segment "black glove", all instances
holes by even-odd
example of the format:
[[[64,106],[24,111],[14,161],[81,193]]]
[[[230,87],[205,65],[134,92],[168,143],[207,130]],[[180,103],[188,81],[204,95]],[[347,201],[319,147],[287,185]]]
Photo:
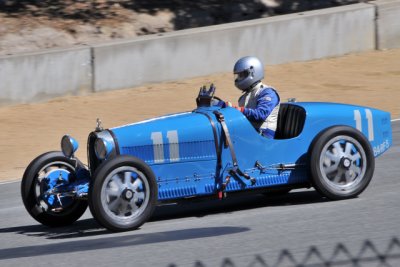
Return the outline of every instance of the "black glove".
[[[214,84],[211,84],[208,90],[207,89],[205,85],[201,87],[200,88],[199,96],[204,96],[213,97],[214,93],[215,93],[216,87],[215,88]]]

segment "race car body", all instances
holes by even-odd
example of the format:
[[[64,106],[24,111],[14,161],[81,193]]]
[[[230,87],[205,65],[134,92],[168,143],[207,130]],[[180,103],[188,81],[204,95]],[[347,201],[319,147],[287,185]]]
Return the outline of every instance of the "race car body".
[[[324,196],[333,199],[344,199],[357,196],[367,187],[373,175],[375,158],[383,153],[391,146],[392,138],[390,113],[372,108],[345,104],[328,103],[292,102],[281,104],[278,119],[278,125],[275,138],[271,139],[261,136],[244,115],[235,108],[212,106],[209,100],[214,97],[204,98],[198,100],[198,107],[193,111],[169,115],[106,130],[99,126],[88,136],[88,167],[84,166],[74,155],[78,144],[70,135],[62,138],[62,152],[49,152],[38,157],[29,165],[24,175],[21,190],[25,206],[30,214],[41,223],[52,226],[69,224],[78,219],[89,204],[93,216],[105,227],[114,231],[134,230],[150,218],[156,204],[208,196],[222,199],[235,192],[266,193],[276,190],[288,191],[294,188],[313,187]]]

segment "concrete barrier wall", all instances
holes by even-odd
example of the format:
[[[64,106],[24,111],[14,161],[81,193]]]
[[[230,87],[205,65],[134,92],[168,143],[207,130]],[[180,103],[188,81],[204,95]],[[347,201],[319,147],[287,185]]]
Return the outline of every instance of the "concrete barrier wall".
[[[372,2],[377,6],[377,49],[385,49],[400,48],[400,0],[383,0],[381,1],[376,1]]]
[[[92,77],[91,54],[90,48],[71,48],[73,49],[47,50],[45,52],[24,54],[12,56],[0,57],[0,103],[16,103],[37,101],[57,96],[69,94],[77,94],[82,91],[92,91]]]
[[[400,0],[383,0],[364,4],[358,4],[282,16],[174,32],[156,36],[146,36],[126,41],[68,49],[47,50],[41,52],[0,57],[0,104],[31,102],[65,94],[78,94],[83,91],[98,91],[127,88],[147,83],[175,80],[218,72],[230,71],[235,61],[240,57],[246,55],[254,55],[262,59],[265,64],[278,64],[288,62],[309,60],[375,49],[382,49],[400,47]]]
[[[363,4],[354,5],[269,18],[169,33],[164,36],[146,37],[131,41],[116,42],[93,46],[94,52],[94,90],[99,91],[131,87],[146,83],[180,79],[220,72],[231,71],[234,62],[240,57],[246,55],[254,55],[258,57],[266,64],[277,64],[294,61],[310,60],[319,58],[342,55],[347,53],[358,52],[374,49],[375,43],[375,31],[374,27],[375,11],[373,5]]]

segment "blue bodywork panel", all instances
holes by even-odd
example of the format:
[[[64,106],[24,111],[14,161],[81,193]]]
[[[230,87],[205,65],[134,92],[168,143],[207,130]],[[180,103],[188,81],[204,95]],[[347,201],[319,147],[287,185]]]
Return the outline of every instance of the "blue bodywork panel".
[[[231,193],[245,193],[284,194],[293,189],[314,187],[323,197],[334,200],[356,197],[367,187],[373,176],[375,165],[374,157],[378,157],[392,146],[392,134],[390,113],[372,108],[346,104],[306,102],[280,103],[276,124],[274,139],[262,135],[254,122],[236,108],[226,107],[225,102],[214,96],[216,86],[210,85],[209,89],[202,86],[196,99],[197,108],[192,111],[168,115],[105,130],[98,118],[95,130],[89,134],[87,144],[88,162],[87,166],[73,155],[78,148],[78,142],[68,134],[61,138],[61,150],[44,153],[33,160],[25,171],[21,185],[21,190],[24,206],[33,218],[46,225],[57,226],[70,224],[83,214],[88,205],[95,219],[109,230],[118,231],[136,229],[150,217],[156,203],[179,202],[186,199],[205,197],[222,199]]]
[[[110,129],[117,142],[119,153],[135,156],[146,162],[151,168],[155,174],[159,188],[159,201],[215,194],[219,191],[230,171],[234,167],[231,153],[228,147],[224,145],[224,134],[221,124],[213,112],[217,111],[224,115],[237,159],[238,165],[243,172],[255,178],[257,182],[253,185],[246,179],[232,177],[224,190],[228,192],[283,185],[300,185],[309,183],[307,162],[309,149],[312,142],[319,133],[332,126],[346,125],[359,130],[367,137],[370,142],[376,157],[383,153],[392,145],[390,114],[383,111],[371,108],[351,105],[330,103],[305,103],[287,103],[304,109],[306,115],[303,128],[299,135],[286,139],[268,139],[257,132],[243,114],[234,108],[202,107],[190,112],[169,115],[116,128]],[[218,158],[214,134],[215,130],[218,146],[221,150],[221,169],[217,168]],[[293,168],[277,168],[277,166],[293,166]]]

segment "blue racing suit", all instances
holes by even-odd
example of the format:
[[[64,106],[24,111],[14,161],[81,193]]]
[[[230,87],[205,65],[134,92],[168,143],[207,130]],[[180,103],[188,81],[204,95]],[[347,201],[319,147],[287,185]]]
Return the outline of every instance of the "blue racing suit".
[[[280,104],[280,98],[278,94],[275,89],[270,86],[265,85],[260,82],[252,88],[244,93],[238,100],[240,109],[243,113],[249,120],[256,129],[264,136],[270,138],[274,138],[277,126],[277,122]]]

